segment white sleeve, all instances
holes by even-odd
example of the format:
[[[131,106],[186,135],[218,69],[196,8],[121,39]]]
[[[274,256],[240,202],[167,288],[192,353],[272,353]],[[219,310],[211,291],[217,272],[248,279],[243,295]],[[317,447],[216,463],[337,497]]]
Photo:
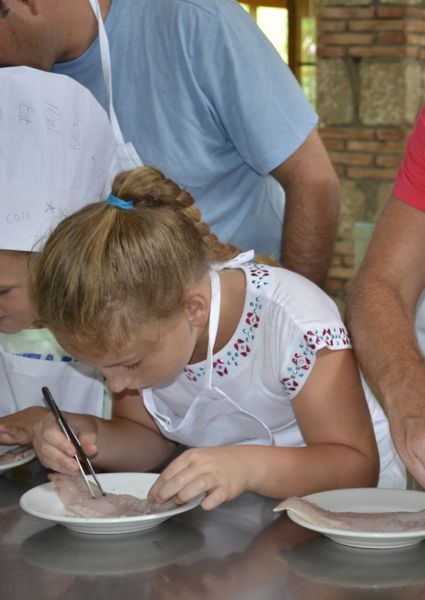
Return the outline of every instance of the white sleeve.
[[[279,362],[278,366],[279,378],[284,388],[286,397],[293,399],[302,388],[313,369],[318,351],[324,348],[331,350],[351,349],[351,342],[347,329],[342,320],[336,304],[322,290],[310,281],[294,273],[281,269],[272,273],[276,279],[273,295],[273,308],[274,314],[272,319],[279,334],[276,338],[276,350]]]

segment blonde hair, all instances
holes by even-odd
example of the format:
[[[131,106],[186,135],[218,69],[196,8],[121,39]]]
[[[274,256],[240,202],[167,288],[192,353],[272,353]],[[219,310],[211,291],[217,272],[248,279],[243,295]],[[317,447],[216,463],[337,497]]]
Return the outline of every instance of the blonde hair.
[[[86,206],[60,223],[48,239],[42,252],[34,258],[33,295],[40,320],[54,331],[71,335],[74,340],[92,348],[119,349],[128,341],[135,338],[139,329],[135,325],[165,318],[181,309],[183,293],[186,288],[198,282],[206,272],[210,263],[226,261],[239,253],[239,249],[229,244],[222,244],[200,218],[200,211],[195,207],[192,196],[166,177],[156,168],[142,167],[118,175],[113,182],[112,193],[119,198],[133,201],[134,209],[125,210],[100,202]]]

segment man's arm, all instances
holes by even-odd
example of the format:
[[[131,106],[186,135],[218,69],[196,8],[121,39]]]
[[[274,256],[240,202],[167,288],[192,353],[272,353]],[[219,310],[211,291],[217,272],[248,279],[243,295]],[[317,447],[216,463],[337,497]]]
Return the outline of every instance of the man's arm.
[[[389,419],[393,440],[402,459],[409,471],[421,484],[425,486],[425,363],[417,344],[414,328],[415,311],[418,298],[425,286],[425,214],[392,196],[381,214],[363,264],[349,290],[346,316],[351,332],[354,349],[361,366],[372,385],[382,397]]]
[[[319,285],[323,287],[331,260],[339,213],[340,200],[338,179],[328,157],[325,149],[316,130],[314,130],[296,152],[270,173],[285,189],[286,202],[282,244],[282,256],[284,266],[305,276]]]

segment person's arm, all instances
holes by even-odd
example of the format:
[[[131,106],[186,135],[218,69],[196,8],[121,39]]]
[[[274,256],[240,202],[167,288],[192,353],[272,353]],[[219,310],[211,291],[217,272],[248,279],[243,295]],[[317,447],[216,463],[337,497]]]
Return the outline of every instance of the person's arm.
[[[282,257],[284,266],[303,275],[320,286],[324,285],[332,256],[340,205],[339,183],[326,151],[316,130],[313,130],[302,145],[283,163],[270,173],[285,189],[286,200],[282,244]]]
[[[17,444],[27,444],[32,443],[36,430],[48,412],[46,408],[39,406],[33,406],[18,411],[9,415],[4,416],[0,418],[0,444],[10,445]]]
[[[403,462],[420,484],[425,485],[425,363],[417,344],[414,328],[415,308],[420,294],[425,287],[425,214],[392,196],[382,212],[363,263],[349,290],[346,313],[355,351],[362,368],[370,382],[382,397],[389,419],[393,440]]]
[[[150,500],[165,501],[172,497],[181,502],[185,502],[203,493],[208,494],[202,502],[203,509],[211,509],[247,490],[271,497],[282,498],[295,495],[299,496],[327,489],[376,486],[379,474],[379,458],[369,411],[353,355],[350,350],[331,351],[323,349],[318,352],[315,365],[307,381],[293,402],[294,411],[307,447],[287,447],[248,445],[241,445],[191,449],[184,452],[165,469],[149,491]]]
[[[144,406],[142,399],[137,391],[127,391],[114,397],[112,418],[108,420],[86,414],[64,413],[71,426],[78,437],[86,453],[91,459],[94,466],[105,471],[147,471],[160,468],[172,455],[176,447],[175,443],[165,438],[159,431]],[[58,427],[52,415],[48,414],[45,418],[39,433],[34,439],[34,446],[40,460],[45,466],[58,472],[78,475],[79,469],[73,457],[75,453],[74,447],[65,437]]]

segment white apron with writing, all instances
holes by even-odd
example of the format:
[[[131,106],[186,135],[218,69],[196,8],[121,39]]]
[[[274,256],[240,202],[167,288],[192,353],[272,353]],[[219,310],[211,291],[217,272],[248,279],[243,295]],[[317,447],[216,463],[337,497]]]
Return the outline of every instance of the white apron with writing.
[[[41,385],[49,387],[60,408],[68,411],[102,415],[104,392],[103,378],[98,370],[78,362],[46,361],[13,355],[0,350],[0,381],[4,382],[0,396],[0,417],[34,405],[44,405],[41,393]],[[113,162],[110,169],[111,175],[143,165],[131,143],[125,143],[115,112],[113,105],[111,71],[109,45],[97,0],[89,0],[98,21],[102,68],[109,97],[109,118],[117,143]]]

